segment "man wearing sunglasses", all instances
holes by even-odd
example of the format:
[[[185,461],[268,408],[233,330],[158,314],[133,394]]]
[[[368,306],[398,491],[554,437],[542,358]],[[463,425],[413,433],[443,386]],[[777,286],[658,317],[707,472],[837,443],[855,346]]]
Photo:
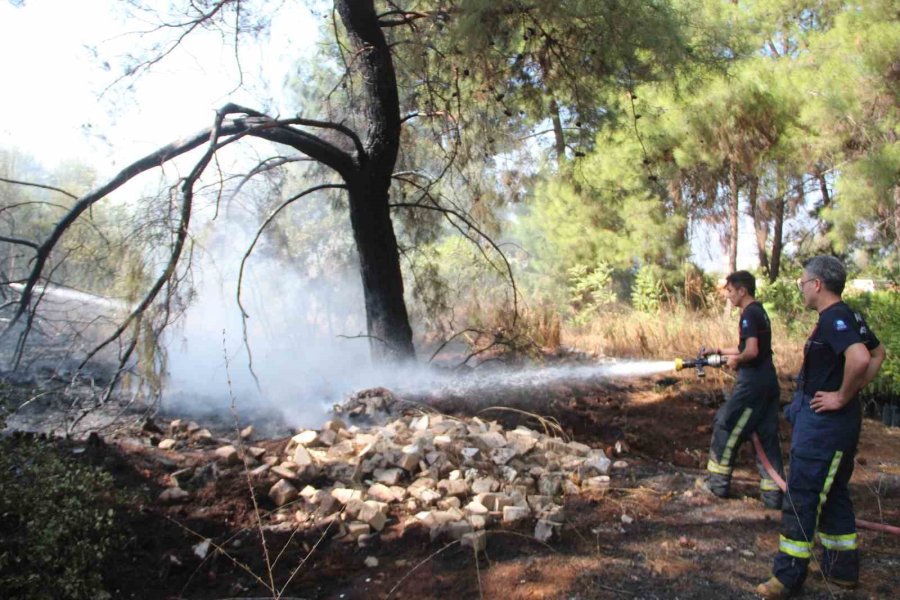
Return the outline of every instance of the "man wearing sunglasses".
[[[828,583],[847,588],[856,587],[859,575],[859,560],[855,518],[848,488],[860,433],[862,415],[857,393],[875,377],[885,357],[885,350],[860,313],[853,311],[841,298],[847,274],[840,261],[830,256],[818,256],[807,261],[798,284],[805,306],[818,312],[819,319],[804,348],[804,359],[793,400],[785,414],[793,426],[789,476],[783,512],[779,551],[774,561],[773,577],[758,587],[757,592],[766,599],[785,598],[799,592],[806,577],[814,538],[817,534],[823,547],[821,570]]]

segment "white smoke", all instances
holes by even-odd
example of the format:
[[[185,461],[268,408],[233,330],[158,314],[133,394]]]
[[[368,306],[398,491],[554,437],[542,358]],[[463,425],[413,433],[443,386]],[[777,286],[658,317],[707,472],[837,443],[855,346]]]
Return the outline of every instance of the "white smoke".
[[[163,408],[168,412],[228,412],[234,399],[235,410],[246,420],[260,412],[278,411],[289,424],[312,424],[319,421],[334,402],[363,385],[364,375],[372,370],[366,338],[347,339],[365,332],[362,291],[358,275],[330,273],[311,279],[304,271],[271,257],[259,246],[247,262],[241,287],[241,300],[249,316],[246,322],[246,345],[240,310],[236,298],[240,262],[252,239],[252,233],[235,224],[217,223],[201,252],[195,254],[193,270],[196,295],[180,323],[166,333],[167,369],[163,393]]]
[[[421,366],[381,369],[372,366],[365,331],[364,302],[358,273],[330,274],[312,281],[299,270],[260,251],[249,259],[242,285],[242,301],[248,313],[246,338],[252,357],[252,366],[246,347],[236,292],[239,264],[252,237],[236,225],[219,225],[197,260],[195,280],[197,295],[180,324],[166,334],[168,366],[163,399],[165,412],[193,414],[214,412],[227,417],[234,397],[234,407],[242,420],[253,420],[262,415],[276,413],[288,427],[319,426],[335,403],[362,389],[383,386],[400,395],[431,396],[468,396],[480,392],[517,389],[533,389],[564,382],[587,382],[634,376],[643,376],[674,370],[673,361],[613,361],[544,367],[478,369],[465,374]]]
[[[425,366],[375,368],[370,359],[362,290],[357,266],[338,273],[326,257],[316,268],[279,259],[262,240],[246,264],[242,285],[242,302],[248,314],[245,344],[241,314],[236,298],[240,262],[256,233],[255,224],[243,225],[238,218],[220,219],[207,225],[209,234],[193,257],[195,297],[180,323],[166,332],[167,368],[163,392],[163,409],[165,413],[188,415],[215,413],[228,418],[232,403],[241,421],[254,421],[271,414],[290,427],[319,426],[334,404],[363,389],[384,386],[399,395],[467,397],[478,392],[518,389],[525,390],[565,382],[587,382],[660,373],[674,369],[673,362],[612,361],[544,367],[506,368],[480,368],[465,374]],[[344,216],[331,226],[350,228]],[[347,234],[330,232],[335,239]],[[343,260],[353,266],[357,261]]]

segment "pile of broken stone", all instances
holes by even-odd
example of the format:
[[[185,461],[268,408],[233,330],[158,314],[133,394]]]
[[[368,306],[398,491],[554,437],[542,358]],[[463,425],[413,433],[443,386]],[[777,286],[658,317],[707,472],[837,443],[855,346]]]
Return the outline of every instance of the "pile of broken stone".
[[[283,455],[277,457],[247,443],[223,445],[215,450],[218,463],[247,466],[251,479],[273,481],[267,495],[278,508],[274,517],[285,525],[303,523],[366,547],[387,526],[425,526],[433,539],[443,535],[481,552],[486,546],[486,530],[499,523],[515,523],[534,518],[534,536],[543,543],[558,535],[565,520],[562,500],[565,495],[603,491],[609,486],[608,469],[628,466],[622,460],[612,464],[602,450],[520,426],[506,431],[500,424],[475,417],[464,419],[420,412],[401,416],[382,425],[361,428],[336,418],[326,422],[320,430],[305,430],[291,437]],[[186,424],[173,421],[172,437],[158,446],[172,448],[175,437],[184,437]],[[171,502],[182,498],[176,482],[160,499]],[[242,437],[250,437],[250,429],[242,431]]]

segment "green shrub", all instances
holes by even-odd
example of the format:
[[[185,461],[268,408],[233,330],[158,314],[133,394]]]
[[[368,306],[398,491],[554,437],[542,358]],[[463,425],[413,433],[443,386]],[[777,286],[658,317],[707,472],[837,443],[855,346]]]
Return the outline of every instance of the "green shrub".
[[[631,296],[632,305],[636,310],[646,313],[654,313],[659,311],[663,293],[660,274],[661,269],[654,265],[644,265],[637,272],[633,286]]]
[[[849,305],[855,309],[861,311],[867,322],[885,347],[887,354],[886,358],[878,375],[873,383],[873,387],[883,390],[888,390],[895,394],[900,393],[900,293],[888,291],[880,291],[871,293],[864,293],[854,296],[849,296],[845,298]]]
[[[62,449],[51,440],[9,436],[0,440],[0,586],[4,598],[80,600],[111,597],[103,588],[102,567],[121,540],[114,523],[114,491],[112,479],[108,474],[64,456]]]
[[[759,286],[756,296],[770,314],[776,314],[784,317],[787,322],[791,323],[803,314],[808,309],[804,308],[802,297],[794,279],[780,278],[771,283],[763,283]]]
[[[578,265],[568,269],[569,301],[574,313],[571,319],[572,324],[576,326],[582,326],[594,319],[599,313],[600,309],[615,302],[616,298],[615,293],[612,288],[612,275],[613,269],[606,263],[600,262],[592,271],[587,265]]]

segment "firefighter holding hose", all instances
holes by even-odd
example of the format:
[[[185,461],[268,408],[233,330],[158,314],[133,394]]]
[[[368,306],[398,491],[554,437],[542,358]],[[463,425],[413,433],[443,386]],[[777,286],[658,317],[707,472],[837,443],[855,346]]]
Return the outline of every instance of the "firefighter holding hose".
[[[800,591],[806,576],[814,538],[817,534],[823,547],[820,569],[827,581],[841,587],[854,588],[859,579],[859,554],[854,513],[848,487],[860,434],[862,414],[857,392],[877,375],[885,356],[884,348],[861,316],[841,300],[847,273],[840,261],[830,256],[818,256],[807,261],[798,284],[805,306],[820,313],[817,325],[807,340],[796,392],[785,414],[793,426],[789,476],[783,512],[779,551],[774,560],[773,577],[757,587],[757,593],[768,599],[786,598]]]
[[[737,346],[713,351],[727,361],[726,366],[737,371],[737,381],[732,392],[716,414],[707,468],[709,474],[703,486],[716,496],[724,498],[728,496],[734,462],[739,446],[756,431],[770,463],[783,476],[783,461],[778,434],[779,386],[773,361],[771,343],[772,333],[769,318],[764,308],[755,298],[756,284],[754,276],[746,271],[736,271],[726,278],[725,293],[730,303],[741,311],[739,322],[739,342]],[[782,505],[782,492],[757,459],[761,479],[760,490],[763,503],[769,508],[780,509]]]

